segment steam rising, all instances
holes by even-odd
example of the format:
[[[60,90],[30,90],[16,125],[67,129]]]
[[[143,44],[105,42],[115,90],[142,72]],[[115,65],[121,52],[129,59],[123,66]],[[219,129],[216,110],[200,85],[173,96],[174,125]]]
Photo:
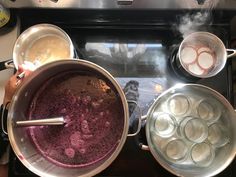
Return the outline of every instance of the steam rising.
[[[211,13],[207,11],[208,12],[198,12],[194,14],[187,14],[184,16],[180,17],[180,24],[177,26],[178,30],[182,35],[184,37],[193,32],[199,31],[201,27],[202,27],[207,24],[210,24],[211,22]]]
[[[199,9],[199,11],[195,13],[189,13],[183,16],[179,17],[178,22],[179,20],[179,23],[174,25],[174,28],[177,29],[178,32],[180,32],[184,39],[188,34],[201,30],[205,25],[210,25],[212,22],[212,17],[211,10],[216,7],[220,0],[205,0],[204,4],[203,5],[199,5],[197,2],[197,0],[183,0],[185,4],[190,9]]]

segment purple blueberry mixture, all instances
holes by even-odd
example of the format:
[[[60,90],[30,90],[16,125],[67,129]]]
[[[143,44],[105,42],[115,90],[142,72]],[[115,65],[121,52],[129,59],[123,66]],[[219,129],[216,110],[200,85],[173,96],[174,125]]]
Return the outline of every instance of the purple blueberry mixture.
[[[29,127],[29,134],[38,151],[47,159],[58,165],[66,167],[80,167],[89,165],[95,163],[111,154],[118,145],[121,138],[124,126],[124,114],[121,100],[117,93],[103,80],[97,77],[79,73],[80,72],[66,72],[55,77],[46,82],[38,91],[33,98],[29,111],[29,119],[35,119],[62,116],[65,118],[65,124],[60,126],[49,126]]]

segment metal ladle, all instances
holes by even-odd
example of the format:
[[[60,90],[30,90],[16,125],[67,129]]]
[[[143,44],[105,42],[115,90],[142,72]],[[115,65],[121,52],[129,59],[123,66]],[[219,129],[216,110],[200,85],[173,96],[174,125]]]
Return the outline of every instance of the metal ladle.
[[[38,126],[53,125],[62,125],[66,122],[65,121],[63,117],[56,117],[52,118],[40,119],[33,120],[17,121],[15,122],[15,126],[21,127],[24,126],[22,127],[27,126]]]

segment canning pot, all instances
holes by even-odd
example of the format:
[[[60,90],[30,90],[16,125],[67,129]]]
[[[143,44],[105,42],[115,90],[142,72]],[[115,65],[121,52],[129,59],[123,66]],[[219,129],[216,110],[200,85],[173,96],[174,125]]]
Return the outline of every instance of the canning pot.
[[[156,99],[146,115],[142,119],[146,121],[146,136],[148,145],[139,144],[143,150],[150,150],[155,159],[166,169],[177,176],[192,177],[199,177],[214,176],[222,171],[231,163],[235,156],[236,150],[236,114],[230,103],[220,94],[214,90],[208,87],[196,84],[179,84],[164,92]]]
[[[108,167],[118,155],[122,148],[126,140],[126,136],[133,136],[137,134],[141,127],[140,123],[136,133],[132,134],[128,134],[128,124],[129,119],[128,104],[122,89],[112,76],[105,70],[99,66],[88,61],[78,60],[62,60],[46,64],[40,67],[36,70],[28,77],[24,80],[21,86],[17,91],[14,96],[9,109],[7,121],[7,130],[10,143],[16,155],[23,164],[30,170],[36,174],[40,176],[55,176],[60,177],[69,176],[73,177],[78,176],[93,176]],[[31,100],[34,95],[43,84],[50,78],[59,74],[68,71],[83,72],[87,72],[95,76],[98,76],[103,78],[112,85],[113,89],[117,92],[116,95],[117,99],[121,102],[121,107],[117,107],[113,109],[121,111],[123,116],[120,117],[122,124],[123,129],[120,137],[117,141],[117,145],[113,151],[108,155],[101,159],[89,165],[72,168],[68,168],[64,166],[56,165],[47,159],[36,149],[28,135],[27,131],[22,127],[15,127],[14,125],[16,121],[21,120],[27,120],[27,113]]]
[[[57,26],[50,24],[38,24],[33,26],[32,26],[27,29],[22,33],[20,35],[17,39],[14,45],[13,52],[13,59],[11,59],[6,61],[0,62],[0,71],[9,68],[14,68],[18,69],[18,66],[23,64],[25,60],[35,64],[36,60],[40,65],[53,61],[68,58],[74,58],[74,49],[73,44],[70,38],[67,33]]]
[[[177,67],[187,76],[191,76],[197,78],[206,78],[214,76],[220,72],[224,67],[228,58],[232,57],[236,55],[236,50],[232,49],[226,49],[222,41],[215,35],[211,33],[207,32],[194,32],[187,36],[181,43],[178,50],[178,55],[176,63]]]

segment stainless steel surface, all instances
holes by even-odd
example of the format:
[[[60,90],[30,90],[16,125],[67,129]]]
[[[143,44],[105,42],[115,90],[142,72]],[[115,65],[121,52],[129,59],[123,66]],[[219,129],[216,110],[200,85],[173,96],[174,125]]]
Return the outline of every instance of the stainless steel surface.
[[[8,68],[15,68],[13,61],[14,60],[9,60],[5,62],[5,67]]]
[[[16,75],[17,79],[21,80],[20,79],[24,78],[25,74],[25,71],[22,72],[18,75],[17,76]]]
[[[74,49],[73,44],[69,36],[60,28],[54,25],[50,24],[39,24],[32,26],[24,31],[17,39],[14,46],[13,53],[13,61],[16,68],[18,70],[18,66],[23,64],[25,60],[29,60],[27,55],[30,51],[31,53],[30,48],[36,41],[41,39],[41,38],[49,35],[56,36],[63,39],[68,45],[68,49],[64,49],[69,51],[69,56],[66,58],[70,59],[74,57]],[[48,55],[48,59],[49,58],[53,56],[53,51],[47,51],[49,52],[48,54],[45,48],[44,54],[38,53],[37,54],[38,55]],[[40,60],[36,58],[33,62],[30,60],[34,60],[31,57],[29,62],[35,63],[35,60]],[[45,64],[43,61],[40,65]],[[47,45],[45,41],[45,46]],[[37,52],[41,52],[43,51],[39,51]],[[36,53],[35,52],[35,57],[36,55]],[[58,58],[54,59],[57,60],[57,59]]]
[[[230,53],[228,54],[227,54],[227,58],[233,57],[236,56],[236,50],[234,49],[226,49],[227,53]]]
[[[97,1],[91,0],[61,0],[57,1],[47,0],[37,1],[33,0],[15,1],[13,2],[9,0],[1,0],[3,4],[7,7],[14,8],[31,7],[42,8],[63,8],[94,9],[121,9],[125,8],[138,9],[190,9],[209,8],[224,9],[236,9],[236,0],[205,0],[204,3],[199,1],[200,3],[196,0],[147,0],[143,1],[139,0],[135,0],[131,3],[132,0],[123,0],[121,4],[119,0],[95,0]]]
[[[18,68],[19,65],[26,64],[29,70],[33,70],[37,67],[46,63],[64,58],[66,56],[60,56],[69,53],[67,57],[69,59],[74,58],[74,49],[73,44],[69,36],[60,28],[54,25],[50,24],[38,24],[33,26],[32,26],[27,29],[22,33],[20,35],[15,42],[13,50],[13,60],[6,60],[4,69],[13,68],[19,69]],[[53,48],[48,47],[49,43],[53,43],[59,46],[63,46],[64,51],[58,50],[54,52]],[[36,57],[38,56],[42,58],[43,61],[39,61],[41,58],[28,58],[33,56]],[[48,37],[56,37],[54,42],[53,38],[45,40],[47,36]],[[17,77],[22,79],[23,74]],[[59,55],[57,51],[61,52],[61,55]],[[45,48],[42,47],[44,44]],[[56,39],[61,39],[57,41]],[[24,63],[26,61],[29,63]],[[44,59],[47,58],[47,60]],[[59,43],[60,40],[60,45]]]
[[[179,84],[162,93],[155,101],[151,108],[149,110],[147,114],[146,127],[146,135],[149,148],[152,154],[159,163],[166,169],[174,174],[178,176],[191,177],[207,177],[216,175],[224,170],[233,160],[236,154],[236,114],[233,108],[229,102],[220,94],[214,90],[208,87],[202,85],[196,84]],[[200,97],[205,98],[210,98],[219,103],[218,109],[222,110],[221,116],[218,120],[214,120],[214,122],[209,122],[206,119],[207,126],[211,125],[212,123],[217,122],[221,124],[227,132],[224,136],[230,137],[228,143],[221,147],[215,147],[212,143],[211,146],[215,154],[214,158],[210,165],[208,162],[200,164],[196,163],[192,161],[190,153],[185,159],[177,162],[173,159],[171,160],[167,158],[164,152],[165,147],[168,142],[178,138],[184,139],[178,129],[174,135],[166,138],[162,138],[156,135],[153,127],[153,123],[155,114],[159,111],[168,111],[166,104],[166,100],[172,95],[178,93],[183,93],[189,96],[191,95],[191,105],[192,109],[184,116],[180,116],[176,117],[178,124],[187,116],[197,116],[196,107],[198,106],[197,101]],[[192,142],[185,140],[186,146],[187,144],[189,151],[196,144]],[[174,156],[177,152],[172,147],[171,152]],[[199,142],[209,143],[208,138]],[[200,162],[200,158],[194,153],[194,157]],[[143,148],[146,149],[144,145]],[[208,158],[207,156],[204,158]]]
[[[149,146],[142,144],[140,144],[141,149],[145,151],[150,151],[150,150]]]
[[[15,122],[15,126],[19,127],[19,126],[23,127],[21,126],[38,126],[53,125],[62,125],[66,122],[65,121],[63,117],[56,117],[54,118],[49,118],[43,119],[31,120],[17,121]]]
[[[178,59],[179,59],[182,66],[185,70],[187,72],[191,75],[201,78],[206,78],[214,76],[220,72],[225,66],[227,59],[227,57],[231,57],[235,56],[236,52],[232,49],[233,53],[229,55],[227,55],[226,49],[224,43],[215,35],[211,33],[207,32],[203,32],[199,31],[201,32],[196,32],[192,33],[185,37],[183,41],[181,42],[178,53]],[[215,55],[215,60],[217,60],[213,63],[213,67],[208,71],[207,70],[207,74],[198,75],[194,73],[191,73],[185,64],[182,62],[181,57],[181,52],[185,46],[191,46],[195,47],[195,45],[200,45],[198,44],[209,47],[214,53]]]
[[[10,140],[11,145],[16,155],[23,164],[30,170],[39,176],[58,177],[71,176],[69,177],[85,176],[83,177],[93,176],[106,168],[113,162],[120,152],[126,140],[128,132],[128,117],[129,119],[128,105],[124,94],[121,87],[109,73],[101,67],[97,65],[87,61],[79,60],[63,60],[55,62],[50,63],[43,66],[34,71],[30,76],[25,79],[21,87],[17,91],[13,98],[12,103],[9,110],[7,126],[8,130],[8,136]],[[71,71],[75,70],[78,71],[84,71],[93,73],[101,75],[108,79],[115,88],[121,99],[123,107],[124,116],[122,117],[124,120],[123,131],[119,142],[116,148],[111,155],[109,155],[103,159],[91,165],[86,166],[82,168],[66,168],[58,166],[52,163],[47,160],[39,153],[35,147],[31,142],[27,133],[28,132],[21,128],[15,128],[12,126],[13,122],[18,121],[20,117],[25,117],[25,112],[27,112],[29,102],[30,102],[32,97],[41,85],[49,78],[57,74],[68,70]]]
[[[117,0],[117,4],[120,5],[131,5],[133,2],[133,0]]]

